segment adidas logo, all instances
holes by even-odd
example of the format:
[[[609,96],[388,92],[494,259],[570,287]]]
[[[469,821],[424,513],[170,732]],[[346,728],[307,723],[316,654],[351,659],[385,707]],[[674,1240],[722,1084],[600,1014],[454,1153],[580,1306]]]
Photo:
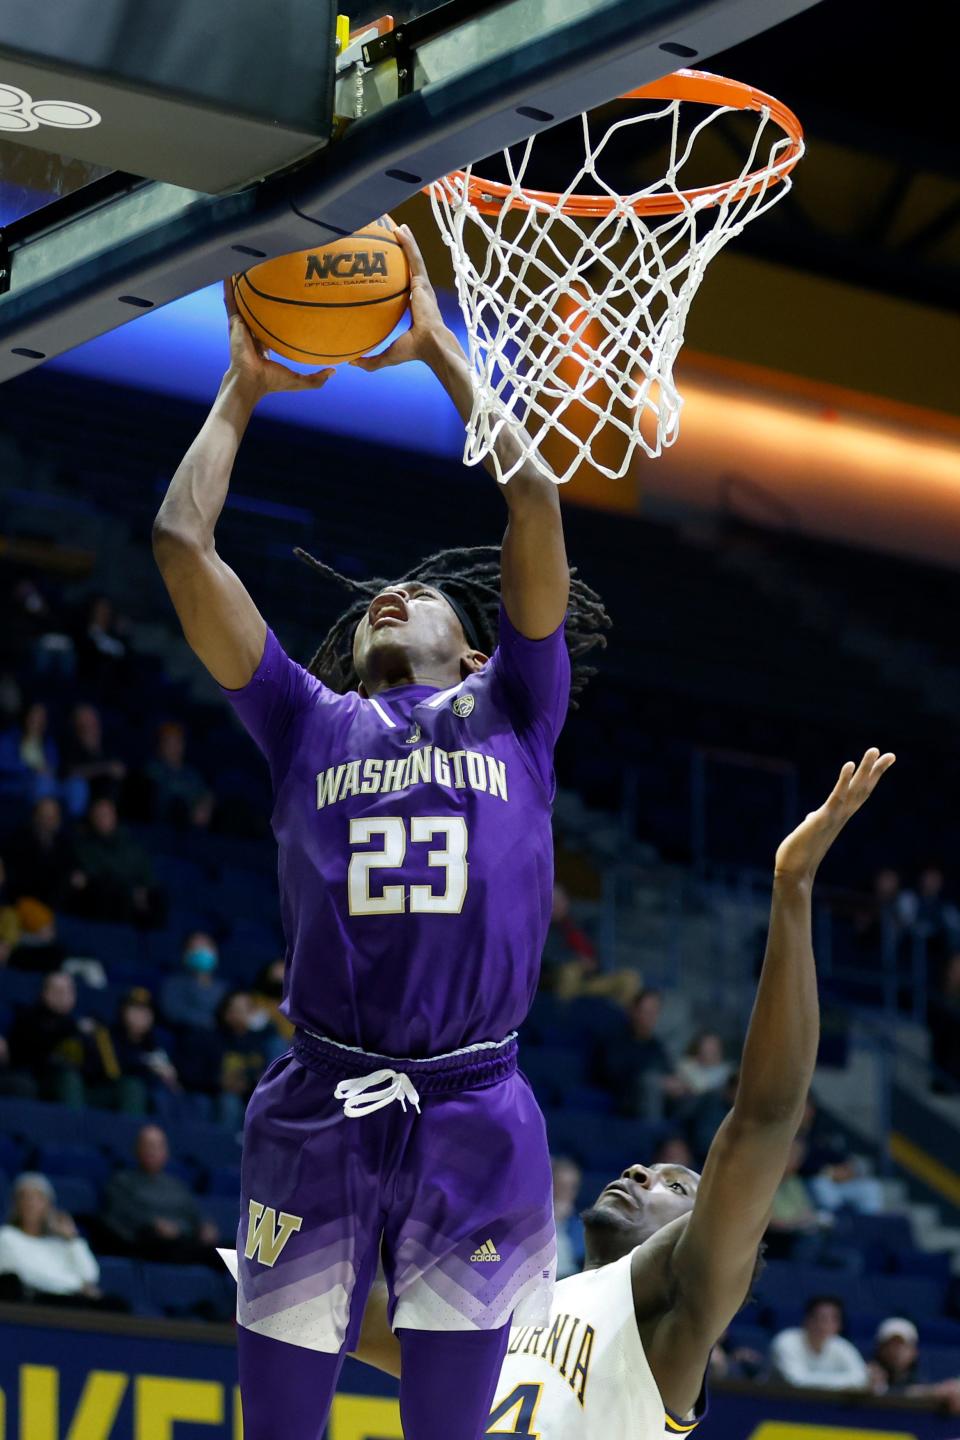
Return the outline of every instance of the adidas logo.
[[[492,1239],[488,1239],[470,1256],[471,1263],[496,1262],[501,1262],[501,1255],[496,1251]]]

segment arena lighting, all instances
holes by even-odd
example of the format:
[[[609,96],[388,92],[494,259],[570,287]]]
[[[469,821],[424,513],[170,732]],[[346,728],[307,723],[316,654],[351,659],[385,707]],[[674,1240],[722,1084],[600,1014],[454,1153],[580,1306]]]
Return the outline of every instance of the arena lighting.
[[[51,368],[113,383],[176,396],[209,405],[215,395],[228,359],[226,321],[220,285],[206,288],[137,319],[50,361]],[[411,364],[370,376],[344,365],[324,390],[315,394],[278,394],[263,401],[259,411],[266,417],[337,434],[395,444],[402,449],[459,459],[463,449],[463,428],[456,412],[424,365]],[[455,296],[440,296],[448,324],[462,333],[462,321]]]
[[[816,397],[816,387],[800,381],[806,395],[772,394],[713,376],[706,378],[690,370],[685,377],[686,406],[684,443],[641,472],[643,494],[715,510],[721,481],[733,474],[744,477],[791,513],[799,530],[953,563],[960,554],[960,421],[932,411],[925,426],[921,410],[908,417],[907,407],[891,406],[891,415],[855,413],[856,397],[848,394],[842,408]],[[864,410],[881,407],[874,397],[862,396]],[[790,377],[780,376],[784,391],[789,389]]]

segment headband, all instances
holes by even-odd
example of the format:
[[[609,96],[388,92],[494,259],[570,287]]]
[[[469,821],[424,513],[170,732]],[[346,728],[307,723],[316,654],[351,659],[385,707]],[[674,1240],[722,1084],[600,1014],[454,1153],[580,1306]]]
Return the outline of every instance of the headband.
[[[484,652],[475,626],[463,607],[445,588],[439,585],[434,586],[448,603],[460,622],[468,643],[472,649]]]

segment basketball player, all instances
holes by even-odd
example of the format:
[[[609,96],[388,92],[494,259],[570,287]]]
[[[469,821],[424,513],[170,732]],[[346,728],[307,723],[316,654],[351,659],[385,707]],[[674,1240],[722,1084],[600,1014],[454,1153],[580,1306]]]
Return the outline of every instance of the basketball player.
[[[811,938],[811,891],[818,865],[849,818],[864,802],[895,757],[871,749],[857,766],[845,764],[830,798],[785,839],[777,850],[768,945],[743,1055],[735,1104],[711,1145],[702,1177],[680,1165],[630,1165],[583,1216],[586,1244],[585,1272],[557,1284],[550,1321],[514,1327],[488,1424],[488,1436],[539,1436],[543,1440],[655,1440],[664,1432],[681,1435],[693,1429],[705,1411],[704,1378],[710,1352],[748,1296],[770,1210],[803,1110],[817,1055],[819,1026],[816,974]],[[384,1296],[373,1292],[356,1354],[372,1365],[397,1375],[405,1360],[388,1328]]]
[[[475,1440],[483,1431],[509,1335],[509,1322],[543,1324],[548,1314],[556,1265],[550,1166],[543,1117],[518,1067],[515,1033],[533,998],[551,906],[553,750],[587,651],[601,642],[606,617],[597,597],[568,571],[556,485],[528,464],[502,489],[509,517],[501,548],[435,555],[399,580],[352,586],[356,597],[305,669],[286,655],[239,579],[217,554],[214,535],[240,441],[258,399],[274,390],[320,388],[331,372],[304,377],[266,359],[228,299],[231,363],[210,414],[172,481],[154,526],[154,553],[187,638],[266,757],[271,772],[287,965],[282,1008],[297,1027],[292,1050],[268,1068],[246,1110],[238,1247],[238,1349],[246,1440],[316,1440],[323,1430],[344,1353],[355,1346],[366,1298],[381,1256],[404,1363],[401,1406],[407,1440],[448,1440],[455,1405],[458,1440]],[[412,269],[412,327],[366,370],[416,359],[429,365],[465,417],[473,403],[470,373],[459,343],[444,325],[417,246],[406,229],[399,232]],[[504,431],[500,459],[509,466],[518,441]],[[321,475],[317,486],[327,504],[333,483]]]

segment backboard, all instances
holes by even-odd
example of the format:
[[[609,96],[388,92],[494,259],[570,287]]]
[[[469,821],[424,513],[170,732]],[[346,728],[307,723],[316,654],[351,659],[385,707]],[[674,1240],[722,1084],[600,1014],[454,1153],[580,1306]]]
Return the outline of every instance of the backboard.
[[[359,0],[338,23],[332,0],[311,0],[315,12],[327,5],[327,33],[340,37],[340,50],[314,56],[316,93],[311,92],[294,30],[281,30],[302,96],[275,101],[279,118],[271,121],[269,95],[231,95],[244,68],[241,54],[236,76],[214,66],[195,96],[150,70],[152,50],[141,26],[158,11],[141,0],[109,0],[139,32],[125,75],[96,56],[96,71],[57,65],[59,110],[31,77],[43,73],[37,55],[24,56],[23,41],[0,32],[0,377],[8,378],[153,308],[219,280],[252,260],[301,249],[359,228],[447,172],[684,65],[703,65],[711,56],[811,7],[818,0],[449,0],[443,5],[397,0],[392,24],[380,23],[384,0]],[[190,145],[192,105],[219,137],[215,146]],[[102,130],[72,123],[86,109],[103,116]],[[303,0],[278,0],[268,10],[280,20]],[[143,126],[142,148],[130,154],[129,125]],[[225,27],[233,23],[233,11],[214,6]],[[190,174],[190,185],[155,177]],[[188,139],[168,143],[176,124]]]

